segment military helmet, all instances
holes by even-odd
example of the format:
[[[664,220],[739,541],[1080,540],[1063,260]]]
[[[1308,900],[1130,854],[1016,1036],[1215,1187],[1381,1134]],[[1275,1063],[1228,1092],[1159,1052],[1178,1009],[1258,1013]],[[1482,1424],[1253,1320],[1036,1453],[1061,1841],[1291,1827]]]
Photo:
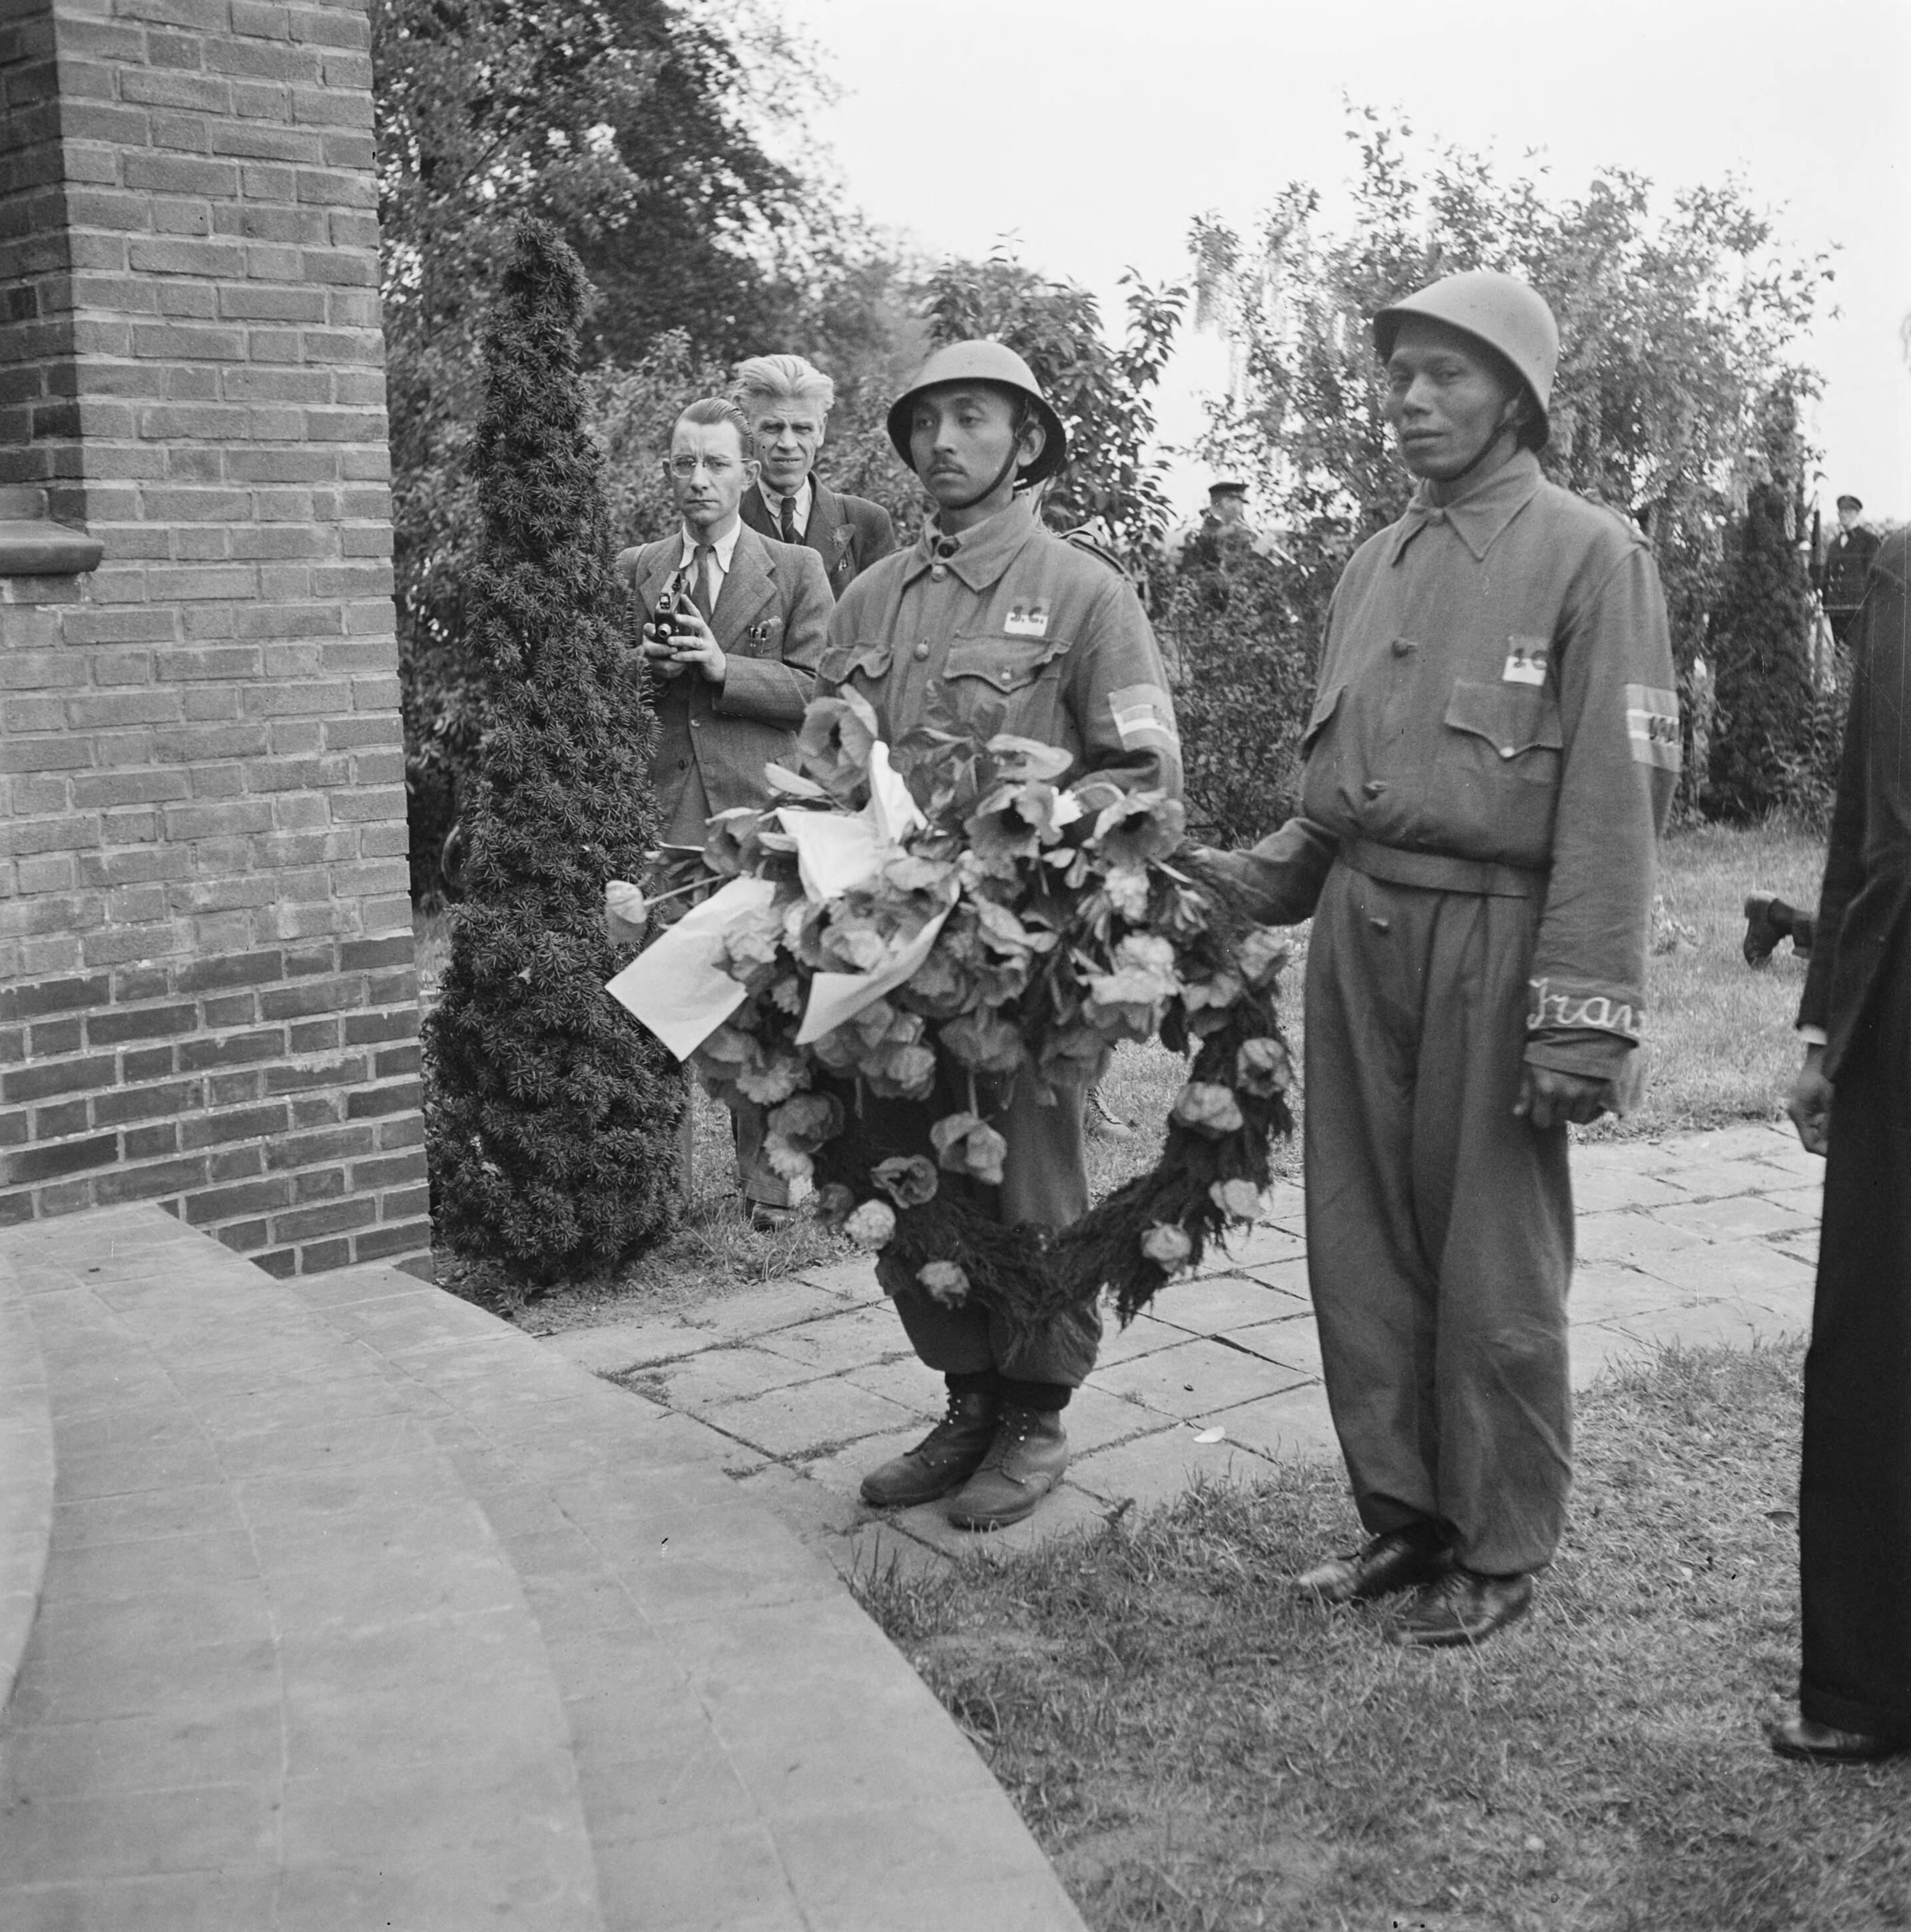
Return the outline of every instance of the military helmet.
[[[1525,384],[1539,410],[1542,445],[1548,428],[1550,397],[1560,350],[1557,322],[1544,299],[1528,284],[1511,275],[1492,271],[1477,270],[1450,275],[1376,313],[1371,324],[1375,344],[1383,361],[1390,356],[1400,326],[1408,317],[1419,316],[1440,322],[1496,350]]]
[[[913,468],[910,433],[913,403],[926,390],[953,383],[984,382],[1028,397],[1034,404],[1046,434],[1042,452],[1018,475],[1019,483],[1037,482],[1058,471],[1066,459],[1067,434],[1060,418],[1046,398],[1024,358],[1003,343],[980,338],[947,344],[932,352],[908,390],[892,404],[886,421],[890,439],[904,465]]]

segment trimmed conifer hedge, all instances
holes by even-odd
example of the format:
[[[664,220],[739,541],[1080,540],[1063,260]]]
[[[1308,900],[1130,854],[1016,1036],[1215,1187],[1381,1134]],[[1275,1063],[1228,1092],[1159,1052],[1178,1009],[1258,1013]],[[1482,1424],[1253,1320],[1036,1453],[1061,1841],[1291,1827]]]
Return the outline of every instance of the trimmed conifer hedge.
[[[602,991],[616,966],[602,919],[605,879],[638,877],[656,830],[647,774],[656,722],[622,643],[600,452],[588,434],[578,350],[587,284],[577,256],[550,227],[529,218],[520,223],[485,344],[485,405],[474,449],[484,541],[469,584],[475,638],[491,670],[494,706],[469,824],[466,902],[456,910],[441,1001],[427,1029],[428,1138],[438,1237],[461,1256],[502,1262],[520,1279],[542,1283],[612,1266],[669,1225],[677,1202],[675,1138],[686,1088],[670,1055]]]

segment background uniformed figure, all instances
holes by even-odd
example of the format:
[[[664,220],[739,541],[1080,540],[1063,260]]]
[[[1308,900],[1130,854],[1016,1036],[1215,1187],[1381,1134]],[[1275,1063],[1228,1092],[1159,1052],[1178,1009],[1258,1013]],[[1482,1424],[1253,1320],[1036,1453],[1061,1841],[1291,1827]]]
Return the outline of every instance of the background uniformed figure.
[[[1846,493],[1835,500],[1839,529],[1829,539],[1816,577],[1826,612],[1837,643],[1846,646],[1865,596],[1869,571],[1881,541],[1877,534],[1862,524],[1862,500]]]
[[[614,568],[634,592],[659,728],[650,772],[665,846],[701,851],[710,816],[734,807],[767,803],[765,763],[790,758],[824,644],[832,601],[820,562],[810,550],[766,541],[741,525],[738,504],[756,475],[740,411],[724,398],[693,402],[675,424],[666,470],[682,520],[678,533],[620,553]],[[752,1215],[774,1219],[789,1213],[788,1185],[763,1157],[764,1110],[746,1103],[733,1109],[740,1187]],[[652,620],[664,592],[676,596],[673,629],[661,636]]]
[[[1544,480],[1534,451],[1544,446],[1558,336],[1544,301],[1514,278],[1479,272],[1446,278],[1375,317],[1375,341],[1387,368],[1386,417],[1420,487],[1402,519],[1359,548],[1336,588],[1306,750],[1300,814],[1252,852],[1224,860],[1258,916],[1282,922],[1314,916],[1306,977],[1305,1154],[1309,1264],[1330,1399],[1368,1544],[1300,1580],[1336,1601],[1418,1589],[1393,1634],[1419,1645],[1476,1641],[1522,1613],[1562,1528],[1571,1463],[1566,1297],[1574,1252],[1565,1124],[1588,1121],[1628,1100],[1641,1023],[1656,836],[1673,792],[1680,742],[1666,621],[1654,564],[1634,527]]]
[[[871,500],[831,490],[815,473],[816,458],[825,440],[835,390],[829,377],[801,356],[778,355],[749,358],[736,368],[734,394],[749,426],[749,452],[759,463],[759,476],[741,500],[742,520],[761,536],[808,547],[821,558],[832,595],[838,598],[859,574],[896,548],[896,532],[888,511]]]
[[[1090,812],[1136,788],[1180,790],[1178,741],[1160,659],[1137,594],[1125,577],[1100,557],[1045,530],[1016,489],[1052,473],[1066,457],[1065,430],[1022,359],[1000,344],[974,341],[938,350],[889,413],[890,436],[937,506],[918,542],[857,579],[836,608],[818,691],[851,685],[874,707],[884,739],[896,745],[922,723],[997,721],[994,728],[1066,748],[1076,761],[1068,782]],[[1025,1517],[1066,1467],[1060,1409],[1094,1364],[1101,1324],[1090,1304],[1012,1343],[1003,1325],[974,1307],[946,1309],[880,1257],[878,1268],[920,1359],[947,1378],[948,1416],[921,1444],[865,1478],[863,1496],[878,1505],[916,1504],[956,1491],[950,1520],[968,1528],[992,1528]],[[1009,1144],[997,1210],[1005,1223],[1070,1224],[1088,1208],[1082,1092],[1066,1088],[1046,1108],[1018,1082],[1000,1098],[995,1123]],[[895,1104],[885,1119],[901,1150],[928,1150],[928,1125],[956,1103]]]

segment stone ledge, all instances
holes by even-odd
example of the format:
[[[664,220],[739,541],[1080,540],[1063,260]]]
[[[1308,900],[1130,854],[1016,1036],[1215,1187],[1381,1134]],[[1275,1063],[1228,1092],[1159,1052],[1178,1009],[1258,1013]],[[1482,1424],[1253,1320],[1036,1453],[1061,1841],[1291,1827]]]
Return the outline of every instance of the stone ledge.
[[[99,565],[105,553],[103,542],[86,532],[52,520],[47,513],[47,493],[35,486],[0,486],[0,576],[66,576],[90,572]]]

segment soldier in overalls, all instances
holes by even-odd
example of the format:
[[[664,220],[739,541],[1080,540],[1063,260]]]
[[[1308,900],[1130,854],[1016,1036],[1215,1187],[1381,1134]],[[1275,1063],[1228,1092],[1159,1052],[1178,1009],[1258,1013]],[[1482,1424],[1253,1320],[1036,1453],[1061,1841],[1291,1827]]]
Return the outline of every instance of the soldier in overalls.
[[[1418,488],[1404,516],[1358,549],[1336,588],[1305,754],[1300,814],[1250,852],[1224,859],[1255,916],[1276,923],[1314,917],[1306,972],[1305,1152],[1309,1268],[1330,1404],[1368,1542],[1298,1580],[1318,1596],[1342,1602],[1417,1591],[1391,1634],[1412,1646],[1476,1642],[1522,1614],[1562,1530],[1571,1468],[1567,1298],[1574,1247],[1566,1128],[1629,1103],[1641,1024],[1656,839],[1674,788],[1680,746],[1666,618],[1654,566],[1640,533],[1622,518],[1546,482],[1539,468],[1559,339],[1544,301],[1511,276],[1478,272],[1449,277],[1376,315],[1372,331],[1387,374],[1386,416]]]
[[[1118,568],[1045,530],[1017,490],[1054,473],[1066,459],[1066,430],[1023,360],[1000,343],[951,344],[933,355],[888,416],[890,439],[936,506],[916,544],[884,559],[850,585],[836,610],[818,682],[820,694],[850,686],[869,701],[892,746],[923,723],[959,725],[993,715],[1001,730],[1068,749],[1076,761],[1064,779],[1090,812],[1137,788],[1180,789],[1178,740],[1160,658],[1136,592]],[[944,1307],[903,1270],[879,1257],[878,1270],[919,1357],[948,1383],[947,1415],[922,1443],[866,1477],[862,1496],[879,1507],[917,1504],[955,1492],[950,1519],[960,1526],[988,1529],[1022,1520],[1060,1480],[1068,1457],[1060,1412],[1095,1361],[1101,1323],[1090,1304],[1017,1340],[976,1306]],[[1088,1208],[1082,1090],[1064,1087],[1046,1107],[1018,1080],[995,1123],[1009,1144],[996,1210],[1005,1224],[1068,1225]],[[922,1147],[934,1108],[919,1107]]]

